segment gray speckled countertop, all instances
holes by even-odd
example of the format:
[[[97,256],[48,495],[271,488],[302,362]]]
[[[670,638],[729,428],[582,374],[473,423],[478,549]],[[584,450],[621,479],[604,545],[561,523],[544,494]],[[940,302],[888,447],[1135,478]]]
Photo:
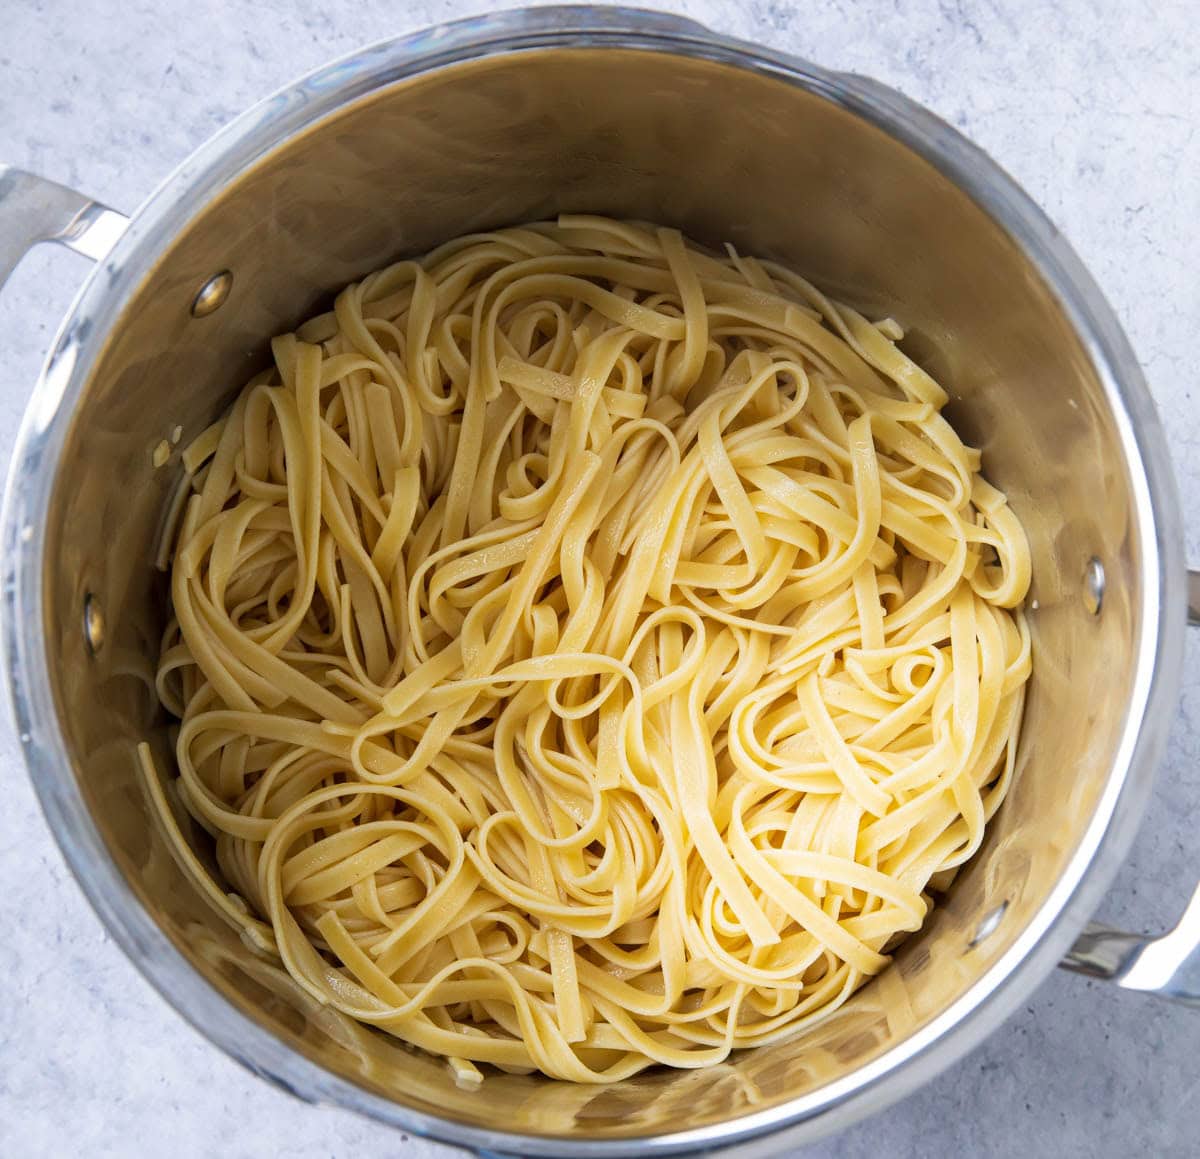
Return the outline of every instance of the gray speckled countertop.
[[[659,0],[721,29],[891,83],[956,124],[1011,171],[1071,239],[1106,291],[1139,353],[1164,417],[1190,522],[1189,556],[1200,562],[1200,382],[1193,355],[1200,316],[1200,40],[1194,0],[1160,0],[1148,5],[1082,0]],[[452,1153],[343,1113],[302,1105],[247,1074],[184,1024],[145,984],[103,932],[65,869],[36,806],[6,717],[0,733],[5,789],[0,818],[0,1154],[7,1156],[336,1156],[394,1155],[417,1159]],[[480,0],[260,0],[256,4],[201,0],[6,0],[0,7],[0,159],[76,186],[117,207],[133,208],[170,169],[234,114],[302,72],[373,39],[500,5]],[[813,1156],[944,1155],[1092,1156],[1198,1154],[1200,1144],[1200,1014],[1060,973],[1054,976],[985,1044],[907,1101],[811,1149]],[[1189,644],[1184,691],[1168,757],[1136,847],[1101,914],[1130,928],[1160,928],[1175,918],[1200,870],[1200,640]],[[7,462],[18,420],[52,334],[86,268],[81,258],[44,250],[29,256],[0,295],[0,453]]]

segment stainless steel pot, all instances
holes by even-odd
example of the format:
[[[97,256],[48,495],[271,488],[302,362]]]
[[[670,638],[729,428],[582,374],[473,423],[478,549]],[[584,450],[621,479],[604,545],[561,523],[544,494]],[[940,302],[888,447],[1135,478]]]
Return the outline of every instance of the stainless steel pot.
[[[1058,961],[1136,988],[1200,1002],[1200,894],[1175,932],[1153,940],[1083,926],[1126,850],[1159,758],[1175,698],[1186,604],[1179,513],[1162,434],[1137,363],[1108,305],[1055,228],[997,166],[945,124],[893,91],[646,11],[575,8],[502,13],[378,45],[317,72],[250,111],[197,152],[130,219],[26,173],[0,169],[0,276],[37,240],[58,240],[98,261],[57,337],[26,415],[10,478],[3,534],[5,660],[29,772],[66,859],[115,940],[180,1013],[247,1067],[309,1100],[337,1103],[416,1132],[480,1149],[601,1156],[738,1146],[755,1155],[813,1137],[896,1100],[983,1038]],[[390,259],[465,232],[570,210],[654,219],[784,260],[869,311],[892,312],[908,328],[908,346],[953,392],[951,418],[984,452],[988,474],[1008,492],[1033,541],[1035,666],[1016,782],[982,849],[920,935],[835,1017],[806,1036],[698,1073],[650,1074],[603,1089],[494,1076],[481,1094],[457,1090],[442,1065],[320,1009],[210,914],[156,837],[134,775],[134,744],[149,736],[164,764],[172,759],[151,679],[164,615],[165,582],[153,566],[179,464],[154,465],[180,426],[184,443],[214,418],[265,354],[264,338],[298,322],[333,289]]]

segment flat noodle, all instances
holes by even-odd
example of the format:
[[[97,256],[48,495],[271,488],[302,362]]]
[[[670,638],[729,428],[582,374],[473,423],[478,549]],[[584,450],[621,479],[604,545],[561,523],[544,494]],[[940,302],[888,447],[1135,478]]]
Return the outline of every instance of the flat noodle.
[[[171,619],[157,683],[166,706],[179,714],[177,799],[214,838],[221,885],[188,848],[144,745],[140,763],[172,849],[218,910],[315,1000],[443,1057],[461,1082],[476,1086],[491,1067],[597,1084],[652,1066],[700,1067],[813,1026],[886,965],[890,948],[927,917],[930,887],[972,856],[1009,785],[1031,650],[1022,611],[1031,568],[1023,528],[939,412],[946,393],[900,351],[892,319],[873,324],[774,264],[702,253],[671,230],[576,216],[464,239],[347,287],[332,312],[273,343],[275,362],[181,457],[195,483],[173,551]]]

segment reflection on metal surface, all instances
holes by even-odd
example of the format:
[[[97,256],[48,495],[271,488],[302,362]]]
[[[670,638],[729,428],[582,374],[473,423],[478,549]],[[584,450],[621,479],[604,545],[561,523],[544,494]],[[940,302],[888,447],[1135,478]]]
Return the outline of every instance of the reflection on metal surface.
[[[1088,561],[1085,571],[1083,586],[1083,600],[1085,610],[1092,616],[1098,615],[1102,609],[1106,587],[1106,574],[1103,563],[1097,557],[1093,557]]]
[[[229,270],[222,270],[204,283],[194,297],[191,307],[191,315],[196,318],[203,318],[213,313],[225,303],[232,288],[233,276]]]
[[[103,613],[98,600],[94,594],[89,593],[85,596],[83,608],[83,629],[86,645],[91,656],[95,657],[100,651],[104,642],[104,620]]]
[[[1008,907],[1008,903],[1005,901],[982,918],[973,936],[968,944],[972,948],[976,948],[995,933],[998,929]]]
[[[1192,570],[1188,572],[1187,583],[1187,594],[1188,616],[1189,623],[1194,626],[1200,626],[1200,571]]]
[[[942,123],[887,90],[637,12],[550,9],[502,14],[369,49],[261,105],[190,162],[144,210],[80,301],[22,439],[3,541],[7,665],[39,795],[72,868],[115,939],[184,1015],[249,1067],[310,1098],[346,1105],[424,1134],[500,1151],[591,1157],[747,1143],[783,1126],[797,1143],[897,1097],[979,1039],[1058,956],[1117,865],[1163,738],[1178,664],[1177,513],[1150,399],[1114,318],[1055,231],[992,164]],[[889,969],[819,1028],[704,1072],[650,1073],[600,1090],[505,1074],[489,1078],[486,1098],[457,1088],[441,1064],[314,1006],[306,995],[215,918],[178,871],[149,821],[135,775],[134,745],[149,736],[160,768],[171,766],[171,732],[155,706],[151,676],[165,615],[165,579],[152,565],[177,473],[151,470],[144,449],[176,426],[201,431],[261,362],[268,338],[311,313],[335,289],[386,261],[472,230],[575,209],[651,219],[788,262],[870,313],[891,313],[907,328],[906,348],[945,382],[955,398],[948,416],[983,449],[986,474],[1008,493],[1030,536],[1038,613],[1032,621],[1035,668],[1014,785],[980,852]],[[239,301],[198,327],[181,305],[220,267],[237,268]],[[1102,618],[1089,617],[1080,598],[1080,560],[1104,558],[1110,582]],[[103,592],[107,643],[92,663],[77,619],[85,595]],[[1006,902],[1003,921],[980,943],[980,926]]]

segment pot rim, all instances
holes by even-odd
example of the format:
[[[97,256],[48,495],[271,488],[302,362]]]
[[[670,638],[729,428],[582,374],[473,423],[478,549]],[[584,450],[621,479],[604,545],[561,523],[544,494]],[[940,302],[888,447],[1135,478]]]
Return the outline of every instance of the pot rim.
[[[411,1109],[334,1074],[259,1026],[203,978],[156,924],[110,856],[79,792],[50,689],[42,583],[46,518],[65,438],[89,374],[134,291],[184,226],[270,149],[352,102],[413,76],[485,57],[539,49],[621,48],[700,58],[778,78],[840,105],[913,150],[955,183],[1007,232],[1056,296],[1091,359],[1110,405],[1125,459],[1139,536],[1134,548],[1143,583],[1133,688],[1111,769],[1087,830],[1054,888],[1013,944],[954,1003],[909,1038],[845,1077],[771,1108],[708,1126],[621,1139],[569,1138],[571,1154],[595,1159],[638,1151],[660,1155],[758,1142],[755,1152],[789,1143],[811,1140],[888,1105],[928,1080],[988,1035],[1058,961],[1097,904],[1129,846],[1164,746],[1181,668],[1184,606],[1180,508],[1160,423],[1133,351],[1098,287],[1052,222],[994,161],[935,115],[876,81],[831,71],[665,14],[627,8],[574,7],[512,10],[454,22],[374,44],[315,71],[259,103],[213,136],[160,185],[133,217],[123,237],[86,280],[61,327],[24,416],[10,468],[2,529],[4,585],[0,616],[5,666],[24,757],[47,822],[76,880],[113,939],[160,995],[198,1031],[245,1067],[307,1101],[337,1104],[416,1134],[476,1149],[544,1156],[561,1153],[568,1136],[528,1135],[476,1127]]]

